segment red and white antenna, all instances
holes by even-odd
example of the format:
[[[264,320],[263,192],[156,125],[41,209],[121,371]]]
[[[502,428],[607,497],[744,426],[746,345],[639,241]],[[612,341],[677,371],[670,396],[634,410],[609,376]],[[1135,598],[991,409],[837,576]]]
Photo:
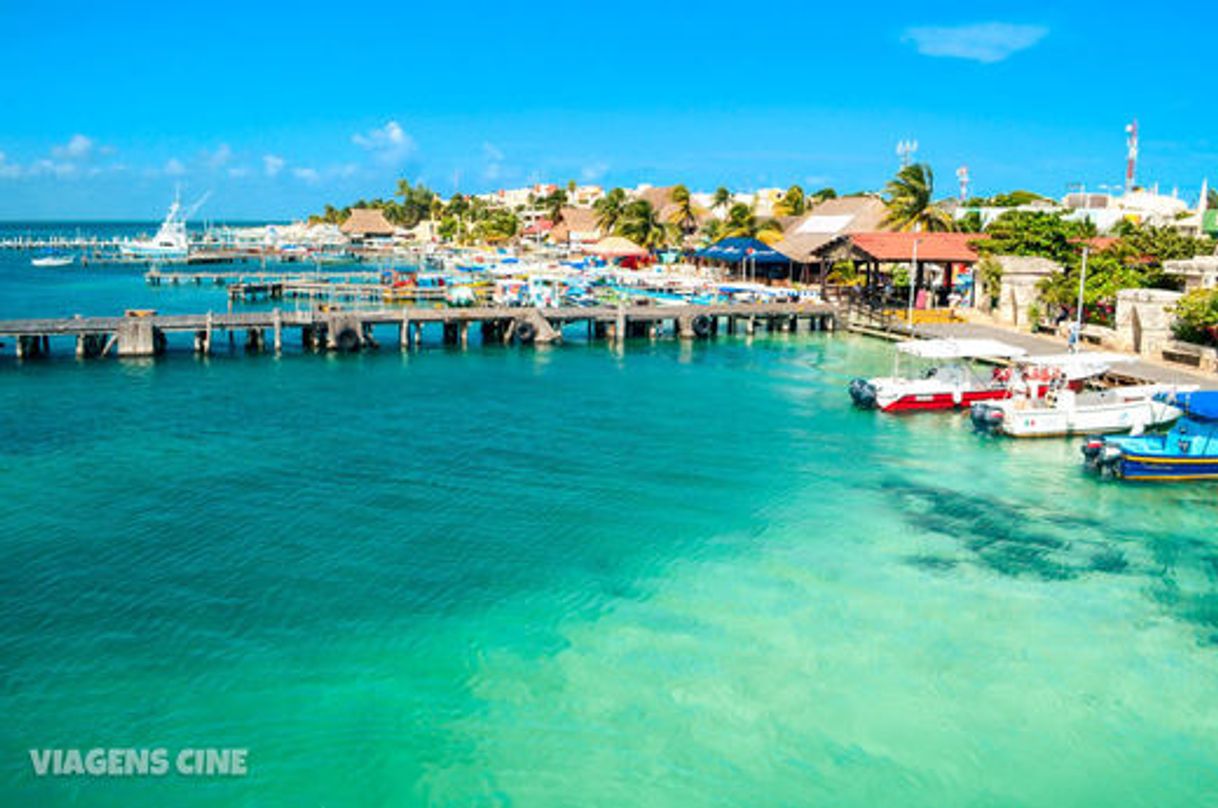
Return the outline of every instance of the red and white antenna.
[[[971,180],[968,165],[961,165],[956,172],[956,176],[959,182],[959,198],[962,203],[968,199],[968,191]]]
[[[1134,188],[1136,173],[1136,166],[1138,155],[1138,124],[1136,118],[1124,128],[1127,134],[1127,145],[1128,149],[1127,157],[1125,192],[1130,193]]]

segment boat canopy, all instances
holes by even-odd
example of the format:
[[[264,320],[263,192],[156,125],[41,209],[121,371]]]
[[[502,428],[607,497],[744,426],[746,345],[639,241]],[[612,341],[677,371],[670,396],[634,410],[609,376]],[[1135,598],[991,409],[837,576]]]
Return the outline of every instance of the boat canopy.
[[[1110,352],[1079,352],[1058,354],[1026,356],[1022,359],[1024,363],[1059,367],[1066,370],[1078,367],[1109,365],[1132,362],[1136,358],[1128,355]]]
[[[1218,421],[1218,390],[1208,390],[1183,393],[1176,393],[1168,402],[1182,409],[1189,417],[1199,420]]]
[[[914,340],[900,343],[896,346],[898,351],[917,357],[935,359],[992,358],[1008,358],[1023,357],[1026,353],[1025,349],[995,340],[985,339],[934,339],[930,340]]]

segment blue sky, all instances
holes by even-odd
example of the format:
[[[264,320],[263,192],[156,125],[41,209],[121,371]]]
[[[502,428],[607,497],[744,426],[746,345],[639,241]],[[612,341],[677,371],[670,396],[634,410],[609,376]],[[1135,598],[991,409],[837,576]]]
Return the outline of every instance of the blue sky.
[[[423,181],[444,193],[573,179],[609,185],[682,181],[696,188],[800,184],[849,191],[880,188],[896,167],[895,142],[914,137],[945,193],[953,192],[955,168],[968,164],[978,193],[1023,187],[1059,196],[1070,182],[1116,185],[1123,179],[1124,125],[1136,114],[1143,130],[1139,180],[1194,196],[1203,176],[1218,181],[1218,111],[1209,97],[1218,4],[1193,4],[1187,13],[1153,13],[1115,2],[830,3],[777,1],[758,5],[621,1],[613,4],[403,3],[34,3],[0,0],[0,218],[155,218],[179,185],[187,199],[211,192],[202,214],[218,219],[302,216],[324,204],[389,193],[397,176]]]

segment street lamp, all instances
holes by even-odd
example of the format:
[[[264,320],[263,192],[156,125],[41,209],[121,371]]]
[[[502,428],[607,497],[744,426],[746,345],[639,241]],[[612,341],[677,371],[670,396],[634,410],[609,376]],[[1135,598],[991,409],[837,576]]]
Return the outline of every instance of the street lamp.
[[[1069,345],[1070,352],[1077,352],[1081,333],[1083,315],[1084,297],[1089,250],[1089,246],[1084,244],[1083,248],[1077,305],[1076,322],[1070,336]]]
[[[918,247],[921,239],[914,239],[912,253],[912,263],[908,277],[909,285],[907,316],[907,321],[911,331],[913,330],[913,312],[914,308],[918,258]]]

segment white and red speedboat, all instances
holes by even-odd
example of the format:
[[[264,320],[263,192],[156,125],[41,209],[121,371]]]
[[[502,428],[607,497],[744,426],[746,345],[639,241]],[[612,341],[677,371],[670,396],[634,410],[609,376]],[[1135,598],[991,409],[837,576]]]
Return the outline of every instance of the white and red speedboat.
[[[1011,360],[1023,357],[1027,353],[1024,349],[994,340],[984,339],[938,339],[909,341],[898,344],[892,376],[868,379],[856,378],[850,383],[849,390],[855,405],[864,408],[877,408],[885,412],[961,409],[969,408],[972,403],[1005,398],[1011,396],[1011,377],[1004,369],[979,369],[976,365],[977,359]]]

